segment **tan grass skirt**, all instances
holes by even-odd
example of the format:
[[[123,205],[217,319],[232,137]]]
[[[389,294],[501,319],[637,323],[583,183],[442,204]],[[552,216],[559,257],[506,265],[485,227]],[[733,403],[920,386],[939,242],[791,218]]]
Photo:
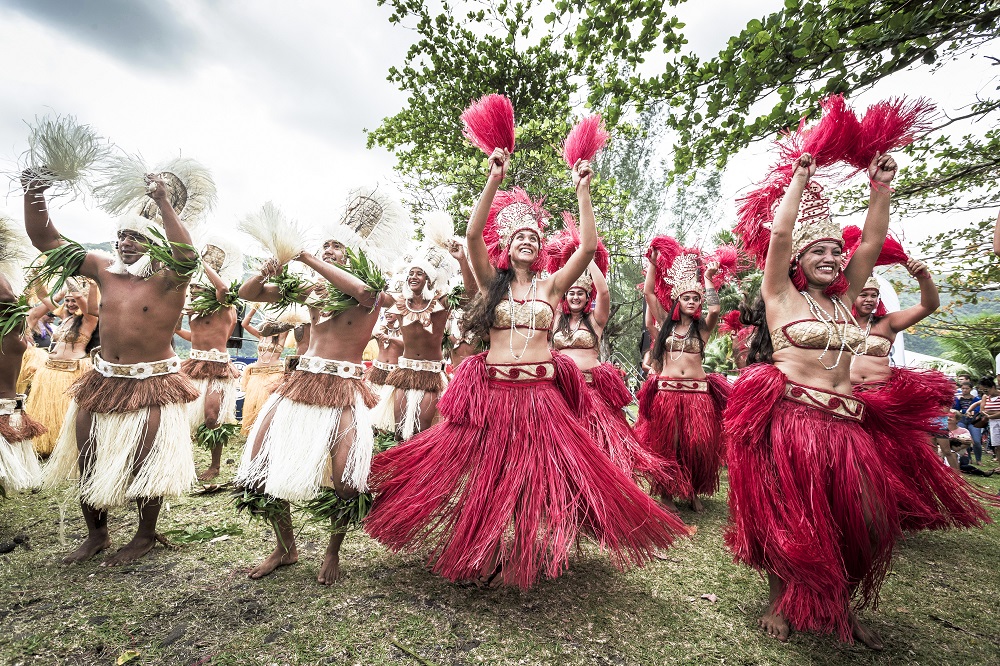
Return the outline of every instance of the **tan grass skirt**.
[[[241,382],[244,393],[241,433],[245,436],[249,435],[253,425],[261,409],[274,390],[284,379],[284,368],[282,364],[267,366],[260,366],[254,363],[245,368]]]
[[[34,439],[34,450],[41,456],[49,456],[54,448],[68,410],[71,399],[69,388],[93,367],[89,357],[73,361],[46,359],[35,374],[31,386],[31,391],[26,401],[25,410],[46,428],[48,431]]]

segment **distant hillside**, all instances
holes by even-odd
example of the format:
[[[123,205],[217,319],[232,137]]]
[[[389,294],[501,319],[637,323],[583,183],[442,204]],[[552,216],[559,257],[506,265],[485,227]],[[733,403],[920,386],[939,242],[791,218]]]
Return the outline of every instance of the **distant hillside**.
[[[977,304],[966,303],[953,309],[950,313],[957,319],[983,314],[1000,312],[1000,291],[982,293]],[[912,351],[939,357],[944,357],[944,349],[938,340],[937,336],[930,334],[920,334],[921,326],[917,325],[916,329],[918,333],[906,335],[906,348]],[[915,292],[899,293],[900,305],[904,308],[917,304],[919,300],[919,293]],[[941,298],[941,308],[947,307],[951,301],[949,295],[942,293]]]

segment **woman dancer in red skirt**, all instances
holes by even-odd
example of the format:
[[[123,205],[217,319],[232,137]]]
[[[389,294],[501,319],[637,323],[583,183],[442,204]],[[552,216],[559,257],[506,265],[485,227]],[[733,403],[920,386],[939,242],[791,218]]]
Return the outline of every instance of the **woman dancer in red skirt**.
[[[489,180],[467,227],[468,256],[483,293],[467,314],[474,326],[489,335],[491,351],[466,358],[438,405],[445,421],[374,458],[370,483],[378,496],[365,524],[368,532],[394,550],[426,553],[432,570],[452,580],[471,580],[481,585],[514,584],[527,589],[542,575],[556,578],[564,569],[582,531],[592,538],[621,566],[644,563],[685,529],[682,523],[643,493],[594,443],[580,419],[587,402],[580,372],[569,358],[549,351],[548,338],[555,304],[590,264],[598,241],[590,196],[591,166],[585,161],[576,163],[572,171],[581,213],[581,245],[561,269],[551,276],[540,273],[544,265],[542,225],[545,212],[522,191],[497,192],[509,165],[509,152],[499,148],[491,154]]]
[[[854,357],[851,367],[854,395],[866,404],[865,426],[874,437],[882,456],[898,466],[906,482],[899,496],[899,516],[903,530],[913,530],[979,526],[990,520],[977,498],[995,500],[965,481],[957,471],[941,464],[929,433],[940,429],[936,422],[953,401],[953,384],[946,376],[936,370],[919,370],[890,366],[890,351],[898,333],[914,325],[934,312],[940,304],[938,291],[925,264],[906,257],[898,243],[888,238],[878,264],[901,262],[920,285],[920,304],[889,314],[880,299],[880,284],[874,277],[868,279],[854,303],[854,314],[867,336],[862,355]],[[886,261],[882,260],[892,245],[897,254]]]
[[[653,455],[640,445],[623,410],[634,398],[626,386],[621,372],[609,362],[601,363],[599,349],[602,336],[610,315],[610,292],[605,278],[608,267],[608,253],[599,238],[595,257],[589,268],[573,284],[563,298],[553,326],[551,346],[571,359],[582,372],[586,383],[589,406],[584,420],[594,440],[618,468],[632,479],[644,478],[652,484],[669,484],[679,471]],[[548,272],[554,273],[561,269],[579,246],[580,240],[572,216],[564,212],[565,228],[551,239],[548,250]]]
[[[669,503],[675,497],[688,498],[695,512],[701,512],[704,508],[699,495],[711,495],[718,489],[720,468],[724,458],[724,443],[722,435],[722,414],[730,386],[725,377],[715,373],[707,375],[702,366],[705,346],[719,322],[720,301],[713,281],[720,267],[711,259],[705,267],[700,251],[682,248],[672,237],[660,236],[652,240],[649,255],[650,263],[644,288],[648,308],[659,325],[655,341],[650,351],[652,372],[639,392],[639,420],[636,431],[645,447],[659,458],[676,462],[673,483],[655,483],[652,490]],[[702,317],[702,304],[707,302],[707,316]]]

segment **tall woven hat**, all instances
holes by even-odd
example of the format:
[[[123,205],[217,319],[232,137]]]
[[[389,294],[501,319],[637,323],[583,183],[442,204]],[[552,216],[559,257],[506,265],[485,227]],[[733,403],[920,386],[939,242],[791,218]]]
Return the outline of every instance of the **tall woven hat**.
[[[352,249],[361,251],[384,272],[389,272],[405,250],[405,244],[410,235],[407,226],[409,219],[397,193],[386,184],[372,184],[352,188],[347,195],[343,213],[338,222],[323,227],[324,240],[335,240]]]

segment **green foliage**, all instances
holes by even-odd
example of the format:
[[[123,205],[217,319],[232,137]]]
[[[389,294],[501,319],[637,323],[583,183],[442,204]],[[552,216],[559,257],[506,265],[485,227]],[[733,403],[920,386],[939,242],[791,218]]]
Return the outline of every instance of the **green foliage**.
[[[157,262],[164,266],[182,279],[189,279],[199,270],[201,260],[196,249],[191,244],[169,241],[162,232],[157,229],[152,228],[148,231],[154,236],[152,241],[140,241],[140,245],[144,248],[153,262]]]
[[[237,513],[247,513],[251,519],[258,518],[270,525],[274,525],[278,520],[286,516],[289,511],[287,503],[279,499],[261,492],[256,492],[252,490],[238,487],[233,494],[234,505]]]
[[[40,258],[41,264],[33,264],[29,268],[29,274],[33,276],[32,281],[37,284],[48,285],[50,293],[57,293],[64,285],[66,279],[78,274],[86,258],[87,252],[82,245],[65,237],[60,235],[60,239],[65,243],[41,253]]]
[[[370,511],[373,499],[373,495],[369,493],[361,493],[349,500],[341,498],[336,491],[330,488],[324,488],[317,497],[302,504],[302,509],[310,514],[312,521],[323,524],[334,532],[350,532],[360,528],[364,519]]]
[[[377,293],[386,289],[388,285],[386,278],[380,269],[368,259],[364,252],[360,250],[355,251],[350,248],[345,248],[348,264],[340,268],[361,280],[370,292]],[[357,306],[359,302],[352,296],[346,294],[328,283],[326,287],[326,295],[309,304],[318,308],[323,315],[330,316],[336,316],[347,310]]]
[[[191,286],[190,311],[195,316],[207,316],[226,308],[235,306],[239,300],[238,292],[241,285],[240,281],[234,281],[226,292],[222,301],[218,300],[215,287],[198,284]]]
[[[17,300],[12,303],[0,303],[0,340],[9,334],[15,332],[19,334],[25,330],[26,320],[31,309],[26,295],[22,294]]]
[[[395,446],[400,441],[397,437],[396,433],[392,431],[376,430],[375,434],[374,449],[373,448],[375,454],[383,452]]]
[[[278,274],[270,278],[266,283],[274,285],[278,288],[279,296],[275,302],[267,304],[264,309],[274,312],[281,312],[293,305],[304,303],[309,293],[310,285],[300,276],[290,272],[288,265],[284,265]]]
[[[229,442],[231,438],[237,435],[240,430],[239,424],[223,424],[210,430],[204,422],[197,427],[195,435],[195,440],[199,446],[209,451],[219,446],[223,446]]]
[[[940,333],[940,342],[946,350],[945,357],[967,367],[976,377],[995,374],[995,358],[1000,352],[1000,314],[984,314],[961,319],[952,327]]]

